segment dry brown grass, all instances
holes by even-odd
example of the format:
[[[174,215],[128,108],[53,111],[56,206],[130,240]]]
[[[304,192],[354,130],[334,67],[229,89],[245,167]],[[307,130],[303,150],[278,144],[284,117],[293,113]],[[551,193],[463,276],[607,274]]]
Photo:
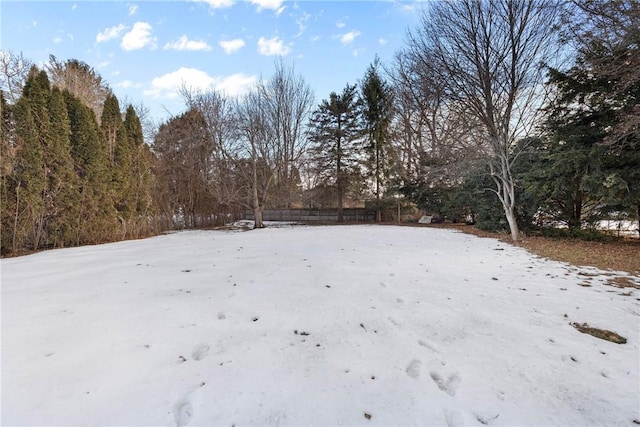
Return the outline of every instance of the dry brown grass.
[[[547,258],[572,264],[578,266],[593,266],[605,270],[621,271],[640,275],[640,239],[627,239],[608,242],[585,241],[574,239],[555,238],[536,236],[523,236],[520,242],[511,242],[510,235],[501,233],[491,233],[480,230],[473,226],[453,224],[433,225],[435,227],[444,227],[455,228],[467,233],[473,234],[482,237],[498,238],[502,241],[522,247],[537,255]]]
[[[591,327],[586,323],[581,324],[575,323],[570,324],[579,331],[583,333],[591,335],[598,338],[619,344],[625,344],[627,341],[627,339],[612,331]]]

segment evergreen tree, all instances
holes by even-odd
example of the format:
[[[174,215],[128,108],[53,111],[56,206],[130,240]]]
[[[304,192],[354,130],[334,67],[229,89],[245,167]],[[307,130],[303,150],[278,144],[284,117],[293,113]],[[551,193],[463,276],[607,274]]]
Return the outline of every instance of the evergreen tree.
[[[374,180],[376,201],[377,221],[381,221],[380,199],[389,178],[390,166],[393,161],[393,154],[390,133],[390,127],[393,114],[393,102],[392,89],[382,78],[379,71],[379,61],[377,57],[367,70],[362,86],[362,94],[363,114],[367,138],[365,147],[368,155],[367,163],[369,167],[370,175]]]
[[[46,73],[32,65],[23,89],[23,93],[16,106],[16,128],[18,137],[22,137],[22,143],[19,158],[20,169],[18,173],[20,179],[16,187],[16,192],[22,191],[22,201],[26,203],[26,215],[20,216],[26,221],[22,229],[21,235],[27,237],[27,249],[36,250],[47,243],[48,222],[50,218],[50,206],[52,197],[48,190],[48,182],[51,172],[48,162],[50,158],[48,154],[52,141],[48,105],[51,94],[49,81]],[[16,203],[20,200],[17,192]],[[16,211],[21,211],[18,203]]]
[[[110,167],[112,174],[112,189],[116,206],[126,231],[126,224],[135,215],[135,203],[133,200],[131,184],[132,178],[131,174],[132,166],[133,149],[128,137],[126,128],[122,119],[118,100],[113,94],[109,94],[106,99],[102,110],[101,127],[105,137]]]
[[[117,216],[110,187],[111,181],[110,177],[108,156],[104,136],[98,125],[93,111],[82,103],[79,99],[72,95],[67,91],[63,91],[71,126],[71,138],[72,154],[77,172],[80,178],[80,200],[78,220],[76,227],[76,244],[98,243],[113,240],[118,227]]]
[[[22,248],[36,250],[40,245],[44,226],[45,208],[43,197],[46,186],[44,155],[29,99],[23,96],[16,104],[14,109],[15,113],[17,142],[19,151],[14,173],[15,185],[13,189],[15,193],[15,205],[12,247],[14,251]]]
[[[607,144],[612,131],[638,103],[640,84],[630,85],[628,92],[624,97],[619,94],[616,80],[593,73],[582,61],[576,66],[566,72],[551,69],[551,83],[558,89],[558,97],[549,107],[549,118],[546,124],[549,140],[545,153],[546,157],[545,167],[533,170],[532,187],[538,191],[540,199],[547,200],[545,211],[555,219],[565,222],[570,228],[579,229],[585,222],[592,223],[614,211],[618,213],[625,211],[640,216],[640,156],[634,142],[634,133],[627,134],[624,140],[612,145]]]
[[[13,237],[15,233],[14,226],[14,216],[16,204],[15,191],[17,182],[15,172],[17,155],[16,157],[17,146],[16,148],[15,122],[13,117],[12,110],[5,99],[4,92],[0,90],[0,253],[4,254],[14,250],[13,245]]]
[[[47,199],[47,208],[50,217],[49,232],[50,244],[54,247],[60,247],[74,244],[75,230],[74,230],[77,219],[79,203],[79,180],[74,168],[73,159],[71,155],[71,125],[62,92],[57,88],[53,88],[49,102],[49,110],[51,137],[51,142],[45,152],[45,158],[48,166]]]
[[[133,199],[135,206],[135,211],[138,221],[135,231],[137,237],[148,233],[147,229],[149,216],[153,213],[153,201],[152,197],[153,183],[153,173],[152,169],[153,155],[148,145],[144,143],[143,130],[140,120],[133,106],[129,105],[126,110],[124,124],[126,131],[129,144],[134,148],[131,171],[131,180]]]
[[[309,136],[313,146],[311,150],[313,160],[316,166],[316,171],[325,185],[335,186],[337,193],[338,221],[343,221],[343,205],[345,193],[359,174],[357,163],[355,142],[360,138],[362,133],[359,116],[356,86],[347,84],[340,95],[332,92],[328,100],[324,100],[313,113],[309,125]]]

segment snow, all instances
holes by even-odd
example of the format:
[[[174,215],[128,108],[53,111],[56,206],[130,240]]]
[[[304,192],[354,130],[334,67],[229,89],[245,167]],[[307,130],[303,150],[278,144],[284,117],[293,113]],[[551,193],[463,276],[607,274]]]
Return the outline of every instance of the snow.
[[[275,227],[252,231],[185,231],[142,240],[51,251],[2,260],[2,425],[144,425],[148,426],[199,425],[449,425],[564,425],[633,425],[640,417],[640,290],[606,285],[613,276],[627,276],[638,285],[640,278],[591,268],[579,268],[539,258],[518,247],[449,230],[428,228],[364,225],[356,226]],[[615,344],[576,331],[570,321],[612,330],[629,339],[626,344]]]

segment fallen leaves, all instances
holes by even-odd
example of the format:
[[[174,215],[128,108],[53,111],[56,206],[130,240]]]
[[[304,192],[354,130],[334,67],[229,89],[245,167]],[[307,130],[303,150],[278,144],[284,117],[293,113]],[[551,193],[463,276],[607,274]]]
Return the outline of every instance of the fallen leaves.
[[[579,331],[593,336],[598,338],[619,344],[625,344],[627,341],[627,339],[614,332],[597,328],[591,327],[586,323],[580,324],[574,322],[570,324]]]

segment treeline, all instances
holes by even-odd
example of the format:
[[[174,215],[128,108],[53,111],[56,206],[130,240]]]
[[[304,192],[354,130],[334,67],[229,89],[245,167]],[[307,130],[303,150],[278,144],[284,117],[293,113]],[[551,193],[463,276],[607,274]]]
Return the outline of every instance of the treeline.
[[[1,225],[1,251],[6,253],[98,243],[149,235],[154,232],[154,211],[152,199],[152,154],[148,145],[144,144],[141,124],[138,115],[130,104],[123,113],[116,97],[106,89],[89,65],[72,60],[62,64],[52,58],[50,73],[55,76],[53,85],[46,71],[31,65],[19,96],[14,92],[9,94],[16,101],[9,105],[4,92],[0,93],[2,125]],[[93,89],[84,93],[83,100],[67,88],[72,87],[82,96],[82,87]],[[88,95],[102,97],[89,102]],[[91,106],[100,111],[100,121]]]
[[[406,44],[389,65],[374,61],[358,83],[348,84],[312,107],[308,86],[292,70],[278,63],[275,74],[241,98],[230,98],[215,92],[183,94],[189,111],[164,123],[156,140],[156,152],[164,170],[163,179],[181,173],[165,183],[163,210],[167,218],[180,218],[188,211],[187,225],[195,225],[209,214],[247,208],[255,210],[258,228],[261,208],[298,207],[341,207],[364,202],[377,213],[377,220],[393,220],[399,204],[411,202],[442,219],[475,222],[483,228],[508,231],[517,240],[521,229],[564,226],[578,231],[604,218],[637,219],[640,215],[640,160],[638,152],[640,69],[637,2],[626,1],[576,1],[569,4],[551,1],[468,1],[430,3],[419,25],[407,35]]]
[[[308,207],[313,208],[338,207],[338,217],[341,221],[344,202],[357,206],[367,199],[372,199],[372,209],[376,209],[386,192],[393,160],[391,132],[393,90],[382,78],[379,64],[376,60],[367,71],[358,89],[356,85],[347,85],[341,94],[331,93],[330,97],[315,108],[313,93],[302,76],[296,74],[294,69],[278,62],[273,76],[258,82],[245,96],[229,97],[215,91],[203,92],[181,91],[189,110],[161,125],[155,138],[154,151],[157,157],[158,203],[162,217],[171,222],[170,227],[183,226],[193,227],[227,222],[246,209],[254,210],[255,228],[263,227],[261,211],[266,208]]]
[[[640,151],[638,147],[640,119],[640,5],[630,0],[575,0],[569,4],[552,1],[461,1],[428,3],[419,24],[407,33],[405,45],[387,65],[375,58],[360,81],[349,83],[317,102],[304,78],[280,60],[271,76],[261,80],[245,94],[234,98],[215,91],[191,91],[187,84],[180,91],[187,109],[156,127],[147,125],[144,107],[122,107],[98,74],[86,64],[73,60],[61,62],[52,57],[45,70],[33,69],[23,57],[4,53],[0,58],[2,77],[2,253],[135,238],[167,229],[225,224],[240,217],[246,209],[253,209],[257,228],[262,226],[260,211],[266,208],[339,208],[364,205],[376,211],[378,221],[395,220],[399,207],[413,205],[442,219],[475,222],[483,228],[508,230],[518,240],[521,229],[563,225],[578,231],[604,218],[640,219]]]
[[[403,193],[427,210],[455,220],[472,219],[483,228],[509,230],[516,239],[520,229],[566,226],[574,235],[604,219],[640,220],[640,206],[640,4],[635,1],[575,0],[567,3],[502,1],[490,2],[465,1],[433,4],[417,29],[410,33],[407,47],[397,55],[393,70],[396,87],[396,105],[403,123],[404,145],[416,144],[421,147],[414,157],[409,149],[404,151],[405,170],[409,172],[402,188]]]

